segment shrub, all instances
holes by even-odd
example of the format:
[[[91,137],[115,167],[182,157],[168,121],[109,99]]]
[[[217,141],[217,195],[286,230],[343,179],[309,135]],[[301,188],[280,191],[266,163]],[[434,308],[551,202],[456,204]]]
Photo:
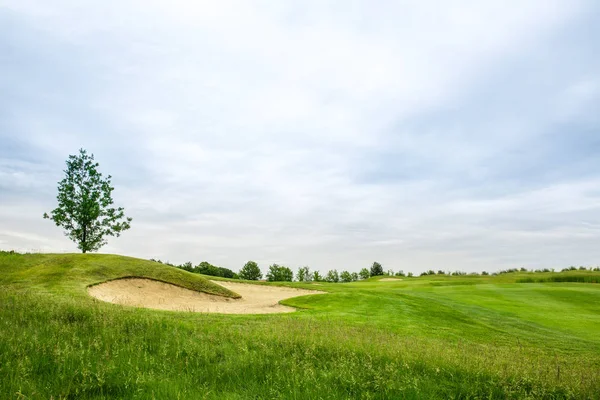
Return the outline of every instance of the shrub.
[[[318,282],[322,281],[323,279],[323,278],[318,271],[315,271],[313,274],[313,281]]]
[[[488,272],[484,271],[481,273],[481,275],[486,276],[490,275],[489,274]]]
[[[262,278],[262,274],[259,267],[257,263],[253,261],[248,261],[242,268],[239,273],[239,278],[247,280],[258,280]]]
[[[287,267],[278,265],[279,264],[274,264],[269,267],[269,271],[266,276],[268,282],[272,282],[277,281],[289,281],[289,282],[293,281],[293,273],[291,269]]]

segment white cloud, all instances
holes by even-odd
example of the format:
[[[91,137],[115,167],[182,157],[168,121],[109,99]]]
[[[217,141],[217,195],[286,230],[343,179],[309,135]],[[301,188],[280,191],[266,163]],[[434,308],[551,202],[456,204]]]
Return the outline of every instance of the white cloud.
[[[400,3],[344,2],[201,2],[171,1],[43,2],[25,0],[4,2],[16,26],[34,35],[20,44],[47,64],[48,76],[34,81],[18,74],[12,90],[32,100],[19,107],[11,105],[12,127],[22,135],[18,139],[51,156],[43,164],[48,173],[10,163],[11,170],[0,168],[0,176],[8,187],[33,188],[60,179],[61,160],[81,146],[95,153],[103,169],[114,176],[116,202],[123,204],[134,218],[133,229],[109,244],[105,251],[182,261],[208,259],[236,269],[247,259],[357,270],[374,259],[406,269],[447,268],[495,269],[521,260],[513,254],[518,248],[524,261],[534,259],[514,238],[539,250],[557,238],[575,237],[580,230],[567,219],[582,211],[586,223],[597,220],[596,198],[588,193],[592,181],[557,182],[541,189],[526,181],[515,194],[478,198],[474,186],[497,170],[488,159],[537,139],[558,121],[555,115],[515,115],[508,101],[499,105],[498,120],[479,121],[480,104],[471,104],[469,97],[482,83],[489,84],[496,71],[544,48],[561,31],[572,28],[593,4],[587,2],[547,1],[473,3],[469,1]],[[554,103],[555,110],[564,110],[561,122],[585,115],[597,100],[597,74],[582,78],[557,76],[558,83],[578,81],[566,90],[565,100]],[[57,246],[59,236],[28,236],[46,222],[24,217],[25,224],[10,218],[13,241],[28,246]],[[451,126],[427,122],[449,112],[464,115],[470,120]],[[527,223],[549,222],[555,227],[533,233],[513,216],[537,216]],[[43,200],[20,205],[12,196],[17,216],[36,212]],[[598,255],[585,244],[571,256],[586,261]],[[403,173],[404,161],[410,168],[408,179],[380,179],[388,173]],[[539,264],[553,264],[552,257],[539,257]],[[416,120],[422,123],[404,127],[403,122]],[[27,92],[19,88],[20,82],[29,82]],[[503,193],[503,182],[496,183],[496,192]],[[515,77],[516,82],[527,82],[529,77]],[[597,234],[585,229],[583,236]],[[555,94],[565,93],[564,84]],[[17,195],[31,199],[25,191]]]

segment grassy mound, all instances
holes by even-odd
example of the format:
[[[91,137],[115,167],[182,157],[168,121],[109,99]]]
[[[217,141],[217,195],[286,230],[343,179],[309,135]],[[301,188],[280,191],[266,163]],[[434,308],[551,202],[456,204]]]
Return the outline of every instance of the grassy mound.
[[[157,264],[116,256],[60,255],[0,256],[0,398],[55,399],[249,399],[397,399],[478,399],[600,399],[600,285],[589,283],[516,283],[527,274],[478,277],[431,276],[392,282],[371,281],[342,284],[321,283],[317,289],[329,292],[328,296],[311,296],[289,299],[283,303],[303,309],[296,313],[267,315],[227,315],[165,312],[117,306],[91,300],[85,293],[86,285],[121,276],[147,274],[159,280],[190,280],[187,273]],[[289,283],[285,286],[315,288],[309,284]],[[211,283],[198,279],[198,286]]]
[[[61,295],[80,297],[82,301],[91,301],[85,290],[88,286],[111,280],[129,277],[136,277],[152,279],[176,285],[190,290],[228,297],[238,298],[239,295],[200,276],[158,263],[134,258],[115,255],[89,254],[66,254],[62,255],[50,254],[21,254],[4,252],[0,257],[0,285],[10,283],[13,288],[35,289]]]

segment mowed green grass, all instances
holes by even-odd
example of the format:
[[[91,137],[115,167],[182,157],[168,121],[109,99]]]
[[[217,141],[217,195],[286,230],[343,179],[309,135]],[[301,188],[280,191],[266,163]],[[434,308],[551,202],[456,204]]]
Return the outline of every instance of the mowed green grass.
[[[509,274],[492,277],[452,277],[430,276],[383,283],[376,279],[348,284],[285,284],[291,286],[323,290],[329,294],[299,297],[283,302],[301,309],[293,314],[263,315],[227,315],[171,312],[117,306],[92,299],[86,292],[87,285],[125,276],[145,276],[197,290],[233,296],[199,276],[156,263],[113,255],[11,255],[0,253],[0,398],[55,399],[282,399],[509,398],[581,398],[600,399],[600,285],[593,283],[515,283],[529,274]]]

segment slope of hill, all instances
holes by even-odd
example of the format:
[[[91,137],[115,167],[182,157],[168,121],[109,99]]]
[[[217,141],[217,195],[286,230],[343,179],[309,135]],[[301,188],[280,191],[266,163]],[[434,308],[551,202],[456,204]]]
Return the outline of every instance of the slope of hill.
[[[283,304],[302,308],[291,314],[232,315],[163,311],[125,307],[94,300],[85,293],[88,285],[123,276],[144,276],[211,293],[234,296],[198,276],[150,262],[125,257],[98,255],[0,255],[0,398],[155,399],[267,399],[355,398],[374,399],[409,398],[564,399],[600,399],[600,285],[593,283],[517,283],[525,276],[520,274],[492,277],[426,277],[383,282],[375,280],[344,284],[284,284],[288,286],[322,290],[330,294],[286,299]]]

